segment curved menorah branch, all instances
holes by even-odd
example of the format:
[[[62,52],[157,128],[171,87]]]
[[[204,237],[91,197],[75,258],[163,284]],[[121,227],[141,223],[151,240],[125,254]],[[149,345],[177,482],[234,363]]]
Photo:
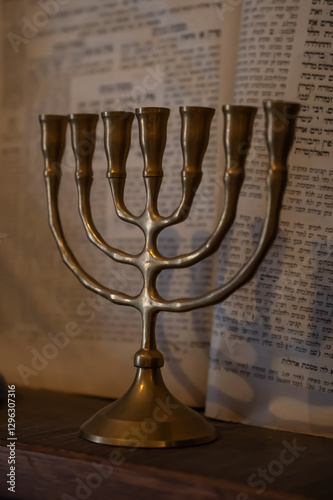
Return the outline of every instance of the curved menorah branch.
[[[119,305],[128,305],[134,307],[136,297],[132,297],[104,286],[99,283],[82,268],[66,241],[62,228],[58,207],[58,194],[61,181],[61,163],[66,141],[66,129],[68,120],[66,116],[54,115],[40,115],[40,121],[42,132],[42,148],[45,164],[44,174],[46,186],[49,223],[52,232],[57,244],[59,251],[64,262],[84,286],[88,289]]]
[[[89,240],[97,246],[98,248],[115,261],[131,265],[134,265],[135,256],[119,250],[117,250],[110,246],[103,238],[94,224],[91,212],[90,197],[90,191],[93,180],[92,176],[88,175],[76,176],[76,183],[78,192],[79,204],[79,213],[87,235]]]
[[[202,174],[197,172],[192,172],[183,170],[181,174],[182,190],[182,197],[179,205],[170,216],[165,218],[162,222],[161,230],[165,228],[185,221],[188,217],[197,191],[202,179]]]
[[[88,289],[112,302],[121,305],[128,305],[134,307],[133,304],[135,298],[128,295],[108,288],[102,285],[98,282],[84,270],[78,262],[72,251],[67,243],[63,232],[59,214],[57,199],[60,182],[59,177],[52,173],[46,173],[45,178],[47,194],[49,220],[49,224],[63,261],[83,285]]]
[[[179,108],[181,119],[181,145],[183,158],[182,181],[182,197],[179,205],[169,217],[163,218],[160,229],[161,230],[167,227],[177,224],[186,220],[188,216],[193,203],[194,198],[202,178],[202,164],[209,140],[211,122],[215,112],[214,108],[201,108],[189,106]]]
[[[92,164],[96,140],[96,129],[99,116],[95,114],[69,114],[69,124],[70,122],[72,146],[76,166],[75,171],[75,178],[77,187],[79,204],[79,211],[82,222],[88,238],[91,242],[112,259],[118,262],[129,264],[133,264],[132,257],[129,253],[123,252],[112,247],[105,241],[97,229],[93,221],[90,204],[90,192],[93,181],[93,173]]]
[[[111,177],[111,175],[108,179],[114,203],[114,207],[117,215],[119,219],[125,222],[138,226],[138,217],[132,214],[127,208],[124,201],[124,193],[125,183],[126,177]]]
[[[211,237],[196,250],[173,258],[165,259],[165,268],[185,268],[195,264],[211,255],[217,250],[233,223],[236,216],[237,205],[244,178],[244,172],[246,160],[251,141],[253,126],[257,108],[245,106],[235,106],[227,105],[222,107],[224,118],[224,130],[223,139],[226,156],[226,165],[224,179],[224,188],[225,196],[224,205],[220,220]]]
[[[124,201],[124,193],[126,177],[126,162],[130,148],[132,123],[134,118],[134,113],[122,111],[110,111],[102,113],[102,117],[104,126],[104,145],[108,166],[107,175],[114,203],[115,210],[118,218],[125,222],[138,226],[138,217],[134,216],[128,209]]]
[[[216,252],[234,221],[236,216],[237,204],[244,176],[240,171],[226,171],[224,182],[225,188],[225,197],[223,211],[219,223],[211,236],[196,250],[179,256],[166,259],[164,256],[160,256],[163,261],[163,266],[165,269],[170,268],[184,268],[189,267],[199,262],[203,259],[208,257]]]
[[[165,304],[160,310],[172,312],[184,312],[216,304],[223,301],[239,288],[251,280],[268,251],[278,232],[279,215],[281,208],[283,195],[287,179],[287,170],[270,169],[267,182],[269,188],[267,205],[267,209],[261,237],[259,242],[257,248],[249,260],[230,281],[214,290],[203,295],[192,299],[181,298],[173,300],[162,300]]]
[[[283,195],[287,181],[287,160],[294,138],[296,117],[300,108],[299,104],[267,101],[263,104],[266,116],[266,138],[269,155],[270,167],[267,180],[268,194],[267,207],[263,231],[257,249],[250,259],[230,281],[214,290],[199,297],[188,299],[182,298],[174,300],[159,300],[165,304],[160,309],[164,311],[183,312],[215,304],[221,302],[252,278],[255,272],[265,256],[276,236],[278,229],[279,215],[281,210]]]

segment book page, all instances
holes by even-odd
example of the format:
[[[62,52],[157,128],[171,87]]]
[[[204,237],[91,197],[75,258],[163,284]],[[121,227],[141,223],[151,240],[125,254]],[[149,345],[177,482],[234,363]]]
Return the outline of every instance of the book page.
[[[235,93],[235,103],[260,106],[264,98],[298,101],[302,104],[293,150],[289,158],[289,182],[285,193],[279,232],[276,240],[253,279],[217,308],[214,320],[206,414],[216,418],[333,437],[333,432],[333,299],[333,229],[332,220],[333,204],[332,137],[333,133],[332,52],[333,17],[332,2],[324,0],[290,0],[283,2],[245,0],[243,8]],[[260,236],[266,199],[265,182],[268,160],[264,139],[264,117],[260,109],[248,164],[246,180],[240,202],[236,224],[220,255],[219,281],[225,281],[248,259]]]
[[[63,264],[48,226],[38,114],[99,113],[112,109],[133,109],[139,106],[162,106],[171,108],[167,146],[164,159],[164,177],[159,203],[160,213],[169,215],[181,201],[180,106],[187,105],[218,107],[221,99],[225,102],[231,99],[240,7],[225,11],[218,5],[196,1],[106,1],[50,0],[46,2],[17,0],[13,2],[1,1],[1,18],[4,29],[2,79],[2,134],[1,169],[2,187],[0,221],[1,246],[0,349],[2,355],[1,370],[12,383],[113,397],[122,395],[134,378],[133,358],[141,342],[141,320],[138,312],[111,304],[85,290]],[[157,326],[158,346],[165,356],[166,364],[163,373],[169,388],[185,403],[202,406],[205,402],[212,310],[180,315],[160,313]],[[88,242],[78,215],[73,156],[68,132],[62,168],[63,172],[59,203],[65,234],[74,253],[86,271],[109,287],[131,294],[137,294],[142,285],[139,271],[110,261]],[[204,165],[204,177],[188,221],[161,234],[159,239],[160,247],[167,256],[195,249],[206,239],[212,230],[220,202],[212,197],[221,141],[219,130],[222,112],[217,112],[212,125],[211,138]],[[95,223],[103,237],[113,246],[134,254],[142,248],[143,236],[139,230],[117,219],[105,175],[106,169],[101,118],[98,124],[91,203]],[[159,292],[167,298],[201,293],[213,285],[215,264],[214,258],[187,271],[163,273],[159,280]],[[128,165],[125,200],[130,210],[138,215],[144,206],[143,162],[135,122]]]

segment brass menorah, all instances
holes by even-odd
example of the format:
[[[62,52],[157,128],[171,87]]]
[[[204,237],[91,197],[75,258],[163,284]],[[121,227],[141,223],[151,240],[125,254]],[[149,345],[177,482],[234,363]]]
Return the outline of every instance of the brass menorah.
[[[158,197],[163,175],[162,160],[166,143],[169,109],[157,107],[138,108],[135,112],[138,121],[140,142],[144,163],[143,176],[146,192],[145,208],[139,216],[133,215],[127,208],[124,201],[126,162],[129,151],[134,113],[115,111],[103,113],[105,147],[108,164],[107,176],[110,184],[116,212],[119,218],[140,228],[145,236],[144,248],[135,256],[114,248],[104,241],[93,222],[90,204],[90,191],[93,179],[92,164],[98,114],[41,115],[42,147],[44,157],[49,223],[63,260],[84,286],[90,290],[117,304],[136,308],[142,316],[142,345],[133,358],[137,372],[134,382],[126,394],[94,415],[81,426],[80,435],[89,440],[104,444],[134,447],[172,447],[205,443],[214,440],[216,436],[214,426],[198,413],[179,402],[168,390],[162,378],[163,355],[157,348],[155,336],[156,317],[160,311],[183,312],[219,303],[252,278],[276,236],[283,195],[287,180],[287,158],[293,142],[298,104],[267,100],[264,104],[266,120],[266,139],[269,156],[269,166],[267,180],[267,208],[260,240],[254,253],[230,281],[199,297],[164,300],[157,291],[156,280],[162,270],[185,268],[193,265],[217,251],[235,218],[238,199],[244,178],[244,169],[256,112],[254,107],[229,105],[223,106],[224,120],[224,143],[226,155],[224,208],[216,228],[204,244],[192,252],[167,259],[157,248],[157,237],[164,228],[186,221],[202,177],[202,164],[208,143],[214,109],[198,107],[181,107],[181,144],[183,156],[182,183],[182,199],[177,209],[168,217],[160,216],[158,209]],[[61,162],[65,147],[66,129],[69,120],[71,129],[72,145],[76,163],[75,177],[78,191],[80,215],[89,240],[115,261],[134,266],[140,270],[144,281],[141,292],[134,297],[105,287],[84,271],[69,247],[64,236],[58,209],[58,194],[61,178]],[[90,138],[91,148],[81,148],[86,141]]]

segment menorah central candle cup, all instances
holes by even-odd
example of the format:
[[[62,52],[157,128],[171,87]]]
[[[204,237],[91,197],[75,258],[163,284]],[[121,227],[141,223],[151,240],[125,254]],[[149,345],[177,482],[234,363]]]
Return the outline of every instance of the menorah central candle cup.
[[[90,194],[93,172],[92,165],[95,143],[98,114],[54,115],[41,115],[42,149],[44,157],[49,223],[64,262],[86,288],[117,304],[136,308],[142,316],[142,343],[134,358],[137,373],[134,382],[125,395],[101,410],[81,426],[80,435],[88,440],[109,445],[136,447],[172,447],[207,443],[217,438],[214,426],[198,413],[184,405],[173,396],[164,384],[161,372],[164,362],[163,356],[157,347],[155,337],[156,318],[160,311],[183,312],[219,303],[252,278],[277,234],[279,216],[287,178],[287,158],[293,142],[296,116],[300,105],[293,103],[266,101],[264,107],[266,118],[266,138],[269,156],[269,165],[267,179],[267,207],[261,237],[255,252],[230,281],[198,297],[166,300],[159,295],[156,284],[158,275],[165,269],[177,269],[192,266],[215,252],[235,219],[237,203],[244,177],[246,156],[249,149],[256,107],[223,105],[226,161],[224,177],[225,189],[224,207],[217,226],[205,243],[192,252],[169,258],[162,255],[157,246],[158,235],[165,228],[185,221],[190,211],[194,197],[202,177],[202,164],[209,138],[214,109],[198,107],[181,107],[181,145],[183,154],[182,185],[182,200],[171,216],[163,217],[158,213],[158,197],[163,175],[162,162],[167,136],[167,124],[170,111],[165,108],[140,108],[135,111],[139,126],[139,139],[144,161],[143,178],[146,190],[146,204],[141,215],[135,216],[127,208],[124,201],[124,192],[126,177],[126,163],[131,141],[131,128],[135,113],[114,111],[102,113],[105,135],[105,147],[108,165],[107,172],[116,211],[119,218],[140,228],[146,240],[140,254],[132,255],[112,247],[104,240],[94,225],[90,205]],[[143,276],[143,286],[139,295],[131,296],[105,287],[84,271],[67,244],[62,228],[58,208],[58,194],[61,178],[61,163],[65,145],[66,128],[69,120],[71,129],[72,143],[76,164],[75,176],[78,192],[80,215],[89,240],[116,262],[136,266]]]

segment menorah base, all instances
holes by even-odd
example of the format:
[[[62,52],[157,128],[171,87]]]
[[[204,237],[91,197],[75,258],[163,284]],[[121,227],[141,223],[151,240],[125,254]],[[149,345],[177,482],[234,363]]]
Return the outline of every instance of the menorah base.
[[[126,394],[113,403],[107,406],[98,412],[82,425],[80,432],[80,436],[85,439],[102,444],[135,448],[139,447],[146,448],[160,448],[196,445],[207,443],[216,439],[216,430],[204,417],[180,402],[170,393],[165,385],[159,368],[138,368],[134,382]]]

